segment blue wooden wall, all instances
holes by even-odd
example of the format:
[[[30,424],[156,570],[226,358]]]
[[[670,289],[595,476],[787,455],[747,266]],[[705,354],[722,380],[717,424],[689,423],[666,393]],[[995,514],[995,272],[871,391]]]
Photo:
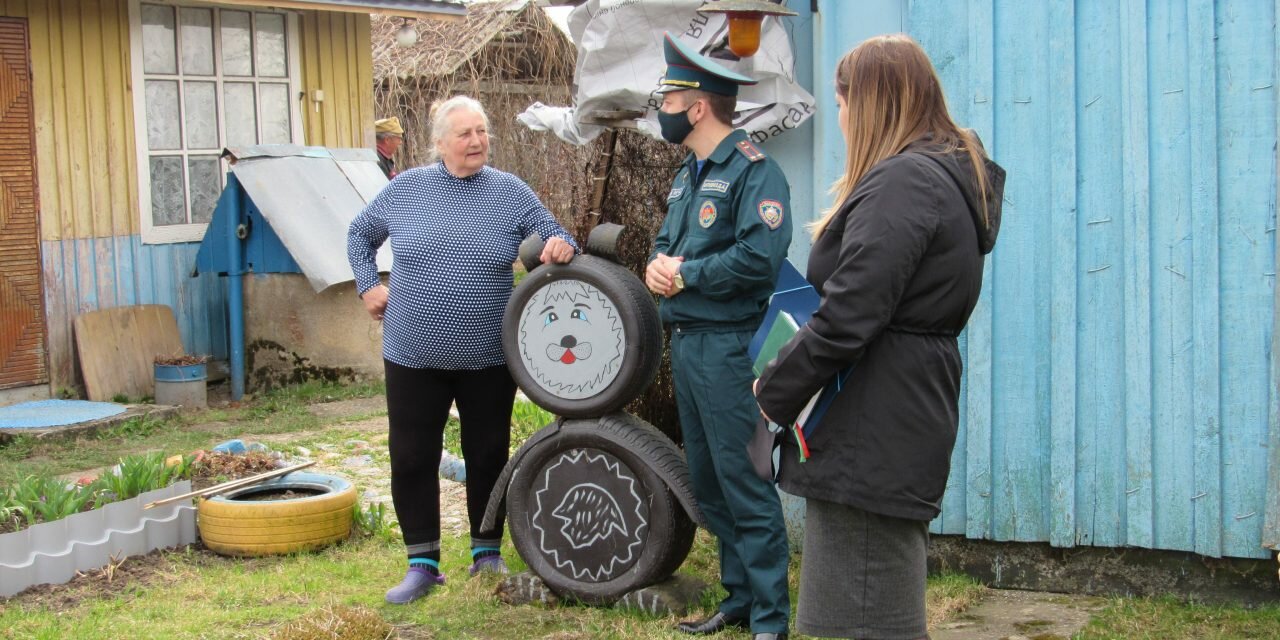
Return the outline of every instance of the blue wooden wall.
[[[72,324],[77,315],[90,311],[134,304],[166,304],[174,310],[185,349],[188,353],[209,355],[224,360],[228,357],[226,279],[208,273],[192,279],[198,243],[143,245],[138,235],[42,242],[43,277],[48,305],[50,374],[54,390],[74,384],[75,345]]]
[[[975,128],[1009,174],[1001,239],[987,267],[983,297],[962,340],[966,366],[961,430],[942,514],[932,530],[982,539],[1182,550],[1213,556],[1268,557],[1262,542],[1278,543],[1276,470],[1268,468],[1268,448],[1280,447],[1273,365],[1277,117],[1275,0],[1150,2],[970,0],[824,0],[812,20],[814,90],[820,107],[831,105],[830,80],[840,55],[873,33],[905,31],[923,43],[943,79],[953,114],[962,125]],[[832,109],[818,110],[812,171],[816,204],[844,164]]]
[[[988,265],[983,297],[962,340],[966,364],[961,430],[943,511],[933,531],[984,539],[1186,550],[1211,556],[1266,557],[1262,542],[1280,543],[1279,469],[1280,447],[1274,353],[1277,65],[1276,0],[1178,1],[820,0],[818,14],[792,0],[801,17],[791,19],[797,50],[797,74],[818,98],[814,124],[774,150],[791,177],[798,223],[828,204],[827,188],[843,167],[843,152],[830,84],[838,57],[870,34],[905,31],[920,40],[936,63],[957,120],[981,133],[993,156],[1009,170],[1002,238]],[[226,358],[225,279],[208,274],[189,279],[198,244],[143,245],[135,236],[44,242],[43,255],[50,323],[51,375],[67,381],[74,347],[69,321],[79,312],[127,304],[160,303],[174,307],[187,350]],[[803,230],[792,251],[804,263]]]

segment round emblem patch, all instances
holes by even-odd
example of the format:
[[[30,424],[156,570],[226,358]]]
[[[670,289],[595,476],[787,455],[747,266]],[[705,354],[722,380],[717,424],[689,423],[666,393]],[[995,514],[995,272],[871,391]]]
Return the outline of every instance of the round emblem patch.
[[[758,206],[758,211],[761,218],[770,229],[777,229],[783,221],[783,208],[780,202],[773,200],[762,200]]]
[[[709,200],[702,203],[699,213],[699,223],[701,227],[708,228],[714,223],[717,217],[717,210],[714,204]]]

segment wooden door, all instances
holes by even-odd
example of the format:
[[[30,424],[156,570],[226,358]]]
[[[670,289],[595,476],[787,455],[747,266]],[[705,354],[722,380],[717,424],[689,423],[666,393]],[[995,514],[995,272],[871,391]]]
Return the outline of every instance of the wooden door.
[[[29,52],[26,20],[0,17],[0,389],[48,382],[43,291],[41,281],[41,266]]]

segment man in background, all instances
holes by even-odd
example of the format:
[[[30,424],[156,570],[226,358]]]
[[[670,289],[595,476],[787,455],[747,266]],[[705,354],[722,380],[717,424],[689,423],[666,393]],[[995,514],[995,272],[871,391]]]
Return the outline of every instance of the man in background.
[[[375,121],[376,149],[379,159],[378,164],[389,181],[397,175],[393,157],[402,145],[404,132],[397,117],[390,117]]]

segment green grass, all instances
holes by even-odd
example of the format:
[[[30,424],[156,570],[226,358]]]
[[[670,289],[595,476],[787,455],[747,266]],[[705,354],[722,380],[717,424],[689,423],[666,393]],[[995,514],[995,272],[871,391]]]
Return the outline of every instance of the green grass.
[[[148,575],[104,596],[80,582],[39,599],[26,598],[0,608],[0,629],[7,629],[12,637],[93,640],[125,637],[166,638],[259,638],[328,606],[341,605],[373,609],[408,638],[519,640],[550,637],[559,640],[672,640],[684,637],[672,629],[678,618],[579,606],[505,605],[493,594],[499,578],[487,576],[467,579],[468,541],[464,535],[445,538],[442,565],[450,582],[423,600],[408,606],[389,606],[382,601],[385,590],[399,581],[405,568],[401,547],[376,537],[361,538],[315,553],[264,559],[229,559],[191,550],[168,552],[148,561],[157,565]],[[681,570],[715,584],[715,550],[711,538],[701,532],[689,560]],[[526,569],[507,541],[503,552],[514,572]],[[722,593],[717,586],[707,592],[702,613],[709,613]],[[742,632],[720,634],[719,639],[736,640],[750,636]],[[798,559],[793,557],[793,602]]]
[[[672,630],[675,618],[582,607],[507,606],[494,595],[497,578],[466,579],[468,536],[445,534],[443,564],[451,582],[426,600],[402,608],[383,603],[383,592],[402,578],[404,560],[397,530],[389,525],[395,513],[376,514],[361,505],[367,535],[317,553],[265,559],[230,559],[190,549],[125,560],[123,566],[90,573],[96,577],[0,603],[0,637],[45,638],[265,638],[291,622],[313,618],[334,607],[367,607],[395,626],[402,638],[453,638],[583,640],[600,638],[649,640],[682,638]],[[169,420],[136,420],[80,439],[44,441],[21,437],[0,448],[0,483],[28,475],[72,472],[111,465],[126,455],[149,451],[186,452],[244,435],[293,434],[282,447],[329,445],[386,438],[343,425],[354,418],[321,418],[306,410],[311,403],[382,394],[381,385],[345,387],[312,384],[273,392],[234,408],[185,413]],[[1280,637],[1280,607],[1253,609],[1182,604],[1171,599],[1113,599],[1075,639],[1156,638],[1176,640]],[[931,623],[954,615],[980,599],[984,588],[966,577],[951,575],[931,578],[928,592]],[[700,530],[692,552],[680,570],[710,583],[694,615],[710,613],[724,593],[718,583],[714,539]],[[513,410],[512,449],[554,418],[535,405],[520,401]],[[446,447],[460,456],[456,420],[446,428]],[[503,552],[514,572],[526,569],[508,540]],[[799,567],[795,556],[790,573],[793,607],[796,601]],[[750,637],[744,633],[725,633],[716,637],[731,640]],[[361,452],[385,457],[381,444]],[[0,490],[0,512],[13,505]]]
[[[1280,637],[1280,605],[1251,609],[1235,606],[1217,606],[1182,603],[1172,598],[1138,599],[1119,598],[1113,600],[1076,636],[1076,640],[1108,640],[1119,638],[1138,640],[1223,640],[1272,639]]]

